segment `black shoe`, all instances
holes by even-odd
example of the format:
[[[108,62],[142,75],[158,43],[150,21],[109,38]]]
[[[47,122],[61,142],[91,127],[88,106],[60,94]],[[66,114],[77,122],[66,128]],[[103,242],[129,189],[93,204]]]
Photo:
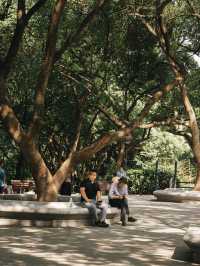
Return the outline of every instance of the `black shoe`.
[[[129,218],[128,216],[128,222],[136,222],[137,220],[137,219],[130,216]]]
[[[109,224],[108,224],[104,221],[100,222],[96,222],[98,223],[96,225],[100,227],[109,227]]]

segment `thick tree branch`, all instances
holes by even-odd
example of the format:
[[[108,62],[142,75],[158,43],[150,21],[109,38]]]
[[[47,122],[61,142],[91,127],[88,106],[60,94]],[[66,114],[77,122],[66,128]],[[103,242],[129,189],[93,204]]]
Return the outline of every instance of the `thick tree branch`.
[[[173,118],[168,118],[164,120],[160,121],[153,121],[149,123],[142,124],[138,127],[140,128],[144,128],[144,129],[157,127],[164,126],[174,126],[172,127],[181,126],[190,127],[189,122],[187,121],[178,120],[177,118],[171,117]]]
[[[77,102],[76,113],[75,117],[75,121],[76,125],[74,130],[74,134],[73,134],[74,136],[70,146],[70,153],[74,153],[77,150],[79,141],[80,140],[80,136],[81,130],[83,119],[83,113],[82,109],[84,104],[85,106],[85,100],[84,102],[81,98],[80,101]],[[87,98],[83,99],[86,100],[86,99]]]
[[[127,153],[131,153],[133,158],[134,156],[134,155],[140,151],[141,151],[143,146],[150,137],[151,129],[150,127],[147,132],[147,128],[146,130],[145,128],[141,139],[137,139],[131,142],[126,149]]]
[[[4,126],[11,137],[15,142],[16,144],[20,145],[21,142],[23,137],[24,137],[24,133],[18,120],[15,115],[13,110],[9,105],[5,104],[1,104],[0,107],[0,118],[3,122]]]
[[[13,37],[9,49],[5,58],[3,62],[2,68],[0,72],[2,77],[6,78],[9,73],[11,66],[12,63],[17,54],[19,47],[24,31],[26,25],[24,21],[25,17],[25,1],[23,0],[18,0],[17,13],[17,22]]]
[[[178,75],[180,80],[181,79],[186,73],[184,67],[180,64],[177,61],[171,53],[170,49],[170,45],[168,33],[165,23],[164,24],[163,12],[167,5],[173,1],[171,0],[162,1],[160,0],[156,0],[156,18],[155,16],[156,23],[155,30],[154,27],[146,20],[145,16],[139,13],[138,12],[134,13],[141,21],[150,33],[155,37],[156,37],[164,54],[166,54],[169,62],[173,67],[173,71],[174,71],[177,79]]]
[[[149,100],[145,105],[140,114],[138,117],[137,122],[138,126],[142,123],[143,119],[147,116],[153,105],[166,95],[166,94],[174,88],[174,86],[178,85],[178,81],[176,78],[174,81],[164,86],[163,89],[158,91],[153,94]]]
[[[60,20],[66,1],[64,0],[57,0],[53,10],[49,26],[49,28],[46,45],[45,54],[38,79],[36,90],[34,109],[34,112],[32,120],[29,129],[29,134],[31,137],[35,137],[39,132],[41,125],[41,119],[43,114],[44,108],[45,97],[45,93],[48,83],[49,78],[51,73],[54,62],[54,58],[56,46],[58,29]]]
[[[40,7],[44,5],[44,3],[48,0],[41,0],[36,3],[30,10],[26,16],[25,9],[26,9],[25,4],[25,0],[18,0],[17,15],[17,21],[13,37],[5,59],[3,60],[2,67],[0,73],[2,77],[6,78],[10,71],[13,62],[17,55],[22,38],[26,27],[29,21],[33,15],[37,12]]]
[[[38,0],[31,8],[27,13],[26,17],[25,18],[25,22],[27,23],[34,14],[43,6],[44,6],[47,1],[48,0]]]
[[[86,31],[88,27],[96,18],[99,13],[103,8],[104,6],[108,1],[104,0],[97,0],[94,9],[91,11],[89,13],[86,17],[82,22],[79,27],[76,31],[75,33],[71,33],[65,41],[62,46],[56,53],[55,57],[55,61],[59,60],[63,54],[67,49],[69,47],[75,42],[79,41],[80,38],[82,33]]]
[[[161,48],[167,59],[176,77],[177,80],[178,78],[181,82],[183,80],[186,74],[186,71],[183,65],[178,62],[176,58],[172,54],[170,48],[170,42],[169,37],[167,33],[167,29],[163,18],[163,12],[165,8],[165,7],[172,1],[168,0],[162,2],[164,3],[160,4],[160,0],[156,0],[156,30],[158,38],[159,43]]]
[[[126,127],[128,124],[128,122],[127,121],[123,121],[119,119],[116,115],[112,114],[110,114],[108,110],[106,110],[103,106],[99,105],[98,108],[101,112],[102,113],[115,125],[120,128]]]
[[[146,25],[146,28],[150,31],[148,32],[152,33],[156,38],[157,36],[156,32],[152,25],[148,22],[147,21],[142,14],[135,12],[134,15],[137,16],[144,25],[145,27]]]
[[[190,0],[186,0],[187,5],[188,3],[189,9],[190,11],[192,16],[197,17],[199,20],[200,18],[200,14],[196,12],[196,9],[194,5]]]
[[[147,102],[136,120],[132,121],[132,122],[129,127],[126,127],[114,132],[107,133],[98,140],[90,145],[90,146],[84,148],[78,152],[74,153],[74,160],[77,164],[78,163],[82,161],[87,160],[93,156],[96,153],[101,150],[110,143],[124,139],[131,135],[134,130],[134,129],[139,127],[143,120],[148,114],[153,105],[161,99],[167,93],[173,89],[175,85],[177,85],[178,81],[174,80],[173,82],[168,84],[164,86],[164,88],[159,91],[158,91],[152,95],[152,96]]]
[[[167,130],[168,132],[178,136],[181,136],[185,138],[185,139],[189,145],[192,150],[192,135],[184,131],[177,130],[173,128],[171,128]]]
[[[2,12],[1,14],[0,12],[0,20],[2,21],[6,19],[8,15],[9,9],[12,3],[12,0],[6,0],[8,1],[4,0],[6,1],[3,3],[1,8],[3,9]]]
[[[180,91],[181,89],[181,94],[183,102],[186,112],[188,115],[189,119],[190,127],[192,134],[192,146],[194,154],[199,154],[200,152],[200,134],[198,124],[194,110],[190,102],[185,84],[181,83],[179,83]]]
[[[189,99],[186,86],[184,83],[185,74],[186,72],[183,66],[179,64],[178,63],[175,57],[171,55],[168,49],[163,48],[163,50],[175,75],[177,79],[179,79],[178,85],[179,85],[184,106],[189,118],[190,122],[190,126],[192,134],[193,150],[195,156],[196,154],[198,158],[199,156],[199,164],[200,162],[200,134],[196,117],[195,113]],[[157,10],[157,20],[159,20],[158,27],[160,27],[160,32],[162,35],[164,34],[161,29],[163,24],[162,17],[162,13],[159,13],[163,11],[163,10],[160,11],[158,7]],[[169,40],[167,42],[169,45]]]
[[[190,102],[187,92],[187,88],[184,81],[185,81],[185,77],[186,71],[183,65],[180,65],[177,61],[177,59],[173,56],[171,54],[168,49],[165,49],[168,47],[162,47],[162,45],[160,41],[160,45],[164,52],[172,70],[179,81],[178,84],[180,89],[183,102],[186,112],[189,118],[190,123],[190,127],[192,135],[192,149],[197,166],[197,177],[196,181],[195,190],[200,190],[200,134],[196,117],[194,110]],[[160,27],[160,32],[163,37],[163,33],[161,29],[163,23],[162,20],[162,9],[159,13],[159,8],[157,8],[157,17],[158,27]],[[161,21],[161,23],[158,22]],[[158,31],[159,33],[159,28]],[[169,44],[169,39],[168,42]]]

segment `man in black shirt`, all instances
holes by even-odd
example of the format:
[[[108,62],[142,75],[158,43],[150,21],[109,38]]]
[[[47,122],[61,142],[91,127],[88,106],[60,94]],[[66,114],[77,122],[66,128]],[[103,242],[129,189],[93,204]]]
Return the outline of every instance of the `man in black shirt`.
[[[81,201],[85,207],[87,207],[89,211],[91,218],[92,225],[97,226],[104,227],[108,227],[109,225],[105,222],[108,206],[104,203],[102,202],[101,197],[101,193],[99,185],[96,181],[96,172],[91,170],[88,174],[88,179],[84,180],[81,184],[80,187]],[[100,209],[100,217],[98,217],[98,209]]]

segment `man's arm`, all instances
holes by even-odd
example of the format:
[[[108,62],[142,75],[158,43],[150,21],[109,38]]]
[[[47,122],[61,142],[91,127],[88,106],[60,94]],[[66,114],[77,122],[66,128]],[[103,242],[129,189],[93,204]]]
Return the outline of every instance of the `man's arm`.
[[[85,192],[85,187],[80,187],[80,193],[82,197],[86,202],[90,202],[91,201],[87,196]]]

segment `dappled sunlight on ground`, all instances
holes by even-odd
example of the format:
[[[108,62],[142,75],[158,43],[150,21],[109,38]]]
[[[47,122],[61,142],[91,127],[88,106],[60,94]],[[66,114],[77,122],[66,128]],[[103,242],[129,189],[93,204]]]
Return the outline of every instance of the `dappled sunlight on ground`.
[[[139,266],[148,266],[169,265],[173,266],[186,265],[191,265],[193,264],[172,260],[171,258],[176,246],[182,243],[182,238],[185,231],[189,224],[198,224],[200,218],[199,209],[199,205],[189,204],[162,203],[145,200],[141,197],[139,198],[133,196],[130,201],[131,211],[138,220],[136,223],[129,224],[127,227],[123,227],[119,224],[114,225],[110,228],[94,228],[90,227],[80,228],[18,228],[8,227],[0,228],[0,249],[1,257],[0,259],[1,265],[10,266],[57,266],[61,265],[90,266],[106,265],[111,266],[124,266],[128,265]]]

